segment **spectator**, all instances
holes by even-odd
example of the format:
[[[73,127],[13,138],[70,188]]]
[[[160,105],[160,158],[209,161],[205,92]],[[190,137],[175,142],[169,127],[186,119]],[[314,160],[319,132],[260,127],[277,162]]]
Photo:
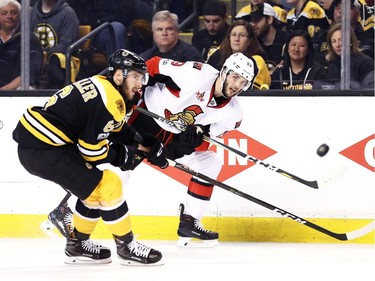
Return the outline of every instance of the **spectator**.
[[[334,0],[319,0],[318,3],[323,9],[327,17],[330,24],[332,24],[333,16],[333,7],[332,2],[333,4]]]
[[[234,53],[242,53],[249,58],[251,57],[255,60],[256,66],[258,69],[258,73],[254,80],[252,87],[252,89],[259,89],[268,88],[271,82],[271,78],[265,62],[266,55],[259,43],[249,22],[242,20],[237,20],[230,26],[227,34],[217,50],[208,58],[207,63],[219,70],[221,69],[226,59]]]
[[[256,4],[266,3],[272,6],[273,9],[275,13],[275,18],[278,22],[279,25],[283,27],[286,25],[287,21],[287,10],[284,9],[282,4],[281,1],[273,0],[250,0],[250,4],[248,5],[243,7],[236,15],[236,19],[243,19],[247,20],[246,17],[250,14],[252,9],[252,5],[258,5]]]
[[[192,40],[192,45],[195,46],[202,55],[204,60],[206,61],[208,56],[212,51],[212,50],[217,48],[225,37],[226,33],[229,28],[229,24],[227,22],[228,17],[226,9],[225,3],[219,0],[210,0],[205,3],[203,10],[203,16],[205,28],[199,31],[193,35]]]
[[[351,0],[351,9],[350,13],[351,19],[351,25],[356,36],[359,42],[360,48],[363,49],[363,53],[373,58],[374,58],[374,32],[373,28],[369,28],[365,30],[361,23],[362,23],[360,12],[359,8],[361,7],[356,0]],[[333,3],[334,10],[333,17],[333,23],[340,23],[342,14],[342,0],[335,0]]]
[[[307,32],[312,39],[315,35],[315,34],[321,30],[328,30],[330,26],[328,20],[324,11],[317,3],[311,0],[287,0],[287,3],[292,4],[293,8],[288,12],[287,17],[287,30],[290,34],[290,32],[296,30],[303,30]]]
[[[351,0],[351,4],[355,6],[359,13],[359,18],[358,20],[362,27],[365,32],[369,32],[373,33],[374,23],[374,0]],[[338,21],[334,19],[334,9],[337,4],[341,3],[341,1],[331,0],[319,0],[319,4],[324,10],[327,16],[331,22],[331,25]]]
[[[364,55],[359,47],[359,43],[353,30],[351,30],[350,43],[350,87],[351,89],[370,88],[374,89],[374,60],[368,56]],[[326,58],[329,63],[327,77],[328,81],[335,85],[335,88],[340,89],[341,67],[342,37],[341,24],[334,24],[329,30],[327,34],[327,41],[329,45],[329,49]]]
[[[79,20],[74,10],[63,0],[39,0],[32,8],[30,17],[31,23],[31,31],[34,32],[39,39],[42,47],[46,54],[46,70],[48,77],[48,86],[46,87],[53,89],[62,87],[65,82],[65,55],[67,48],[77,40],[79,36]],[[72,70],[75,71],[73,77],[75,77],[78,71],[78,64],[77,61]]]
[[[151,49],[147,50],[141,54],[141,57],[147,60],[155,56],[158,56],[163,58],[167,58],[179,61],[195,61],[204,62],[203,57],[195,47],[179,39],[179,32],[178,17],[177,15],[166,10],[156,12],[152,20],[152,25],[153,37],[155,45]]]
[[[307,32],[303,30],[296,30],[291,33],[287,40],[283,64],[276,68],[272,75],[272,80],[271,89],[305,90],[310,90],[318,88],[325,76],[325,71],[323,66],[314,60],[314,55],[311,38]]]
[[[262,48],[265,50],[267,57],[266,63],[271,75],[277,65],[282,61],[283,49],[286,42],[287,33],[281,29],[276,19],[276,15],[274,11],[270,5],[266,3],[260,3],[258,4],[252,5],[252,9],[249,18],[250,22]]]
[[[362,26],[364,31],[371,33],[373,37],[374,35],[375,22],[374,7],[374,1],[372,0],[355,0],[354,3],[357,8],[358,9],[360,14],[359,19],[360,23]]]
[[[20,15],[21,7],[20,3],[15,0],[0,0],[0,90],[15,90],[19,88],[21,84],[21,42],[20,19]],[[38,80],[42,65],[42,50],[37,37],[32,34],[30,36],[30,85],[35,88],[38,84]]]

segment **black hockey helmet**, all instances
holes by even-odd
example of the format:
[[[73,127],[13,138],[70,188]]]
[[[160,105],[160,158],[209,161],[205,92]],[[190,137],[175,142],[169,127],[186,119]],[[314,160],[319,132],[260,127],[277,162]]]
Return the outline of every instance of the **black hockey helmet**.
[[[139,72],[144,74],[143,85],[147,85],[149,75],[148,77],[147,67],[145,62],[143,58],[136,54],[132,52],[125,49],[119,49],[113,53],[110,57],[108,61],[108,69],[107,76],[113,79],[114,74],[117,69],[121,69],[123,74],[124,79],[126,79],[128,72],[132,70]]]

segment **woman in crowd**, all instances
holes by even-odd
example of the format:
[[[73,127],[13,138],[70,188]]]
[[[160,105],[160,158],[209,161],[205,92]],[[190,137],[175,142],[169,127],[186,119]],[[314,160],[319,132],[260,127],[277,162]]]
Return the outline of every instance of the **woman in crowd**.
[[[220,45],[212,54],[208,56],[207,63],[219,70],[221,69],[225,60],[234,53],[242,53],[248,57],[253,59],[255,65],[258,69],[254,72],[258,75],[254,78],[253,89],[268,89],[271,82],[271,78],[265,62],[266,56],[264,51],[255,35],[252,27],[249,22],[242,20],[237,20],[230,26],[226,36]]]
[[[311,38],[307,32],[303,30],[295,30],[297,31],[292,31],[287,40],[285,50],[283,62],[275,70],[272,75],[272,80],[271,89],[309,90],[321,88],[317,86],[325,79],[325,70],[323,66],[315,61],[314,60],[314,55]]]
[[[353,30],[351,28],[350,35],[350,89],[370,88],[374,89],[374,60],[368,56],[362,53],[362,51],[359,47],[359,43]],[[341,67],[342,39],[341,24],[334,24],[329,30],[327,34],[327,40],[329,48],[326,57],[328,63],[328,72],[327,77],[328,81],[335,85],[335,88],[340,89]]]

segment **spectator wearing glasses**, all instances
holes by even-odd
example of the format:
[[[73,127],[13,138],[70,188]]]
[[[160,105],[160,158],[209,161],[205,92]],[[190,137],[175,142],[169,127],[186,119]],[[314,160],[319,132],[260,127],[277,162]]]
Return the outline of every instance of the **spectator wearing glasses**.
[[[213,0],[208,0],[205,4],[203,8],[203,15],[205,28],[199,31],[193,35],[192,40],[192,45],[195,46],[202,55],[204,60],[207,60],[208,54],[210,54],[213,50],[217,48],[225,37],[226,33],[229,28],[229,24],[227,22],[228,15],[227,14],[225,3],[221,1]]]
[[[271,78],[265,61],[266,55],[254,33],[253,29],[249,22],[242,20],[237,20],[231,25],[225,38],[215,52],[208,58],[207,63],[220,70],[227,58],[234,53],[243,53],[245,56],[254,58],[255,66],[258,70],[257,76],[254,78],[254,82],[251,89],[268,89],[271,82]]]

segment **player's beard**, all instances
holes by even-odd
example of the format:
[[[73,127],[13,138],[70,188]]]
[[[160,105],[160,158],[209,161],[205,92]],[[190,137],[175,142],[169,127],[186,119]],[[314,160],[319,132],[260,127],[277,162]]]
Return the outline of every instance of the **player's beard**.
[[[242,93],[242,89],[238,90],[237,91],[236,93],[231,96],[229,96],[228,97],[227,92],[226,88],[227,90],[227,86],[229,90],[230,88],[229,89],[228,84],[227,80],[225,80],[223,86],[222,94],[225,99],[229,99],[233,97],[238,95],[241,91]]]
[[[137,105],[141,97],[141,95],[138,90],[134,95],[132,89],[129,88],[126,83],[121,87],[121,91],[120,92],[126,104],[127,108],[127,110],[130,110],[133,105]]]
[[[222,96],[226,99],[230,98],[228,97],[226,91],[228,84],[227,79],[225,79],[225,80],[222,87]]]

